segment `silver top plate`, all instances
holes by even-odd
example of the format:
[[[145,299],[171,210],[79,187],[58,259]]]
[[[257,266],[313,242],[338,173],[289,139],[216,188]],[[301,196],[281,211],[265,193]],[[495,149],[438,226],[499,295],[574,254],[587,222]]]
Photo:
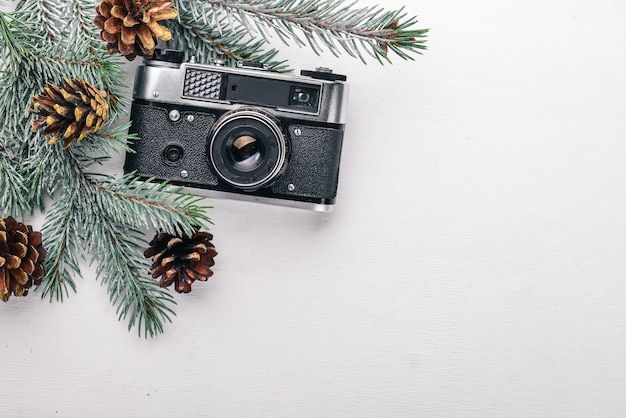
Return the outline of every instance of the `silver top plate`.
[[[237,68],[187,63],[176,65],[155,65],[150,60],[137,69],[134,87],[134,99],[173,104],[184,106],[207,107],[212,109],[228,111],[247,104],[239,104],[219,99],[219,90],[216,90],[221,74],[237,74],[266,79],[275,79],[321,86],[321,98],[318,115],[293,109],[271,108],[275,116],[282,117],[296,118],[300,120],[336,124],[345,124],[347,103],[348,87],[345,83],[315,79],[307,77],[268,72],[245,68]]]

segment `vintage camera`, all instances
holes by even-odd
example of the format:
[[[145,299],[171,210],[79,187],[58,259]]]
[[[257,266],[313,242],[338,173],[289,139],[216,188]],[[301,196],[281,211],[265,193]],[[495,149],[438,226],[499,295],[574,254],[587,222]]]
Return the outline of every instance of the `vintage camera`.
[[[217,60],[213,65],[197,64],[192,58],[185,61],[183,53],[176,51],[158,51],[154,59],[146,60],[137,70],[134,88],[130,132],[137,133],[140,139],[132,145],[135,152],[126,154],[125,172],[135,172],[142,177],[169,181],[175,184],[192,187],[191,193],[216,197],[224,197],[324,211],[332,210],[336,196],[341,152],[344,130],[347,93],[346,77],[324,68],[303,72],[298,76],[268,72],[262,64],[241,62],[234,69]]]

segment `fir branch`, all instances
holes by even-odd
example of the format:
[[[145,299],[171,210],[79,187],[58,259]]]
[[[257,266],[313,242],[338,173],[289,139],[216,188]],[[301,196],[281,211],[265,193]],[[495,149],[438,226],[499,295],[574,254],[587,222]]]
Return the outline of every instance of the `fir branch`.
[[[124,223],[130,228],[138,230],[163,230],[174,235],[179,235],[183,234],[192,235],[195,227],[206,227],[211,222],[205,212],[211,206],[200,206],[196,204],[203,199],[186,194],[181,194],[170,202],[170,196],[180,191],[180,187],[173,189],[166,183],[153,183],[148,180],[140,181],[133,173],[123,176],[120,180],[107,179],[98,183],[92,181],[92,185],[100,192],[94,196],[102,207],[116,208],[109,215],[115,222]]]
[[[113,116],[123,114],[126,103],[123,92],[125,75],[119,64],[119,58],[111,56],[103,49],[93,49],[93,39],[77,39],[69,44],[58,43],[54,44],[33,35],[32,22],[23,22],[16,17],[27,13],[25,11],[0,14],[0,47],[8,52],[8,59],[3,61],[1,85],[10,89],[0,91],[0,103],[0,114],[14,119],[12,128],[27,125],[21,118],[15,119],[15,109],[24,109],[19,115],[23,117],[30,117],[26,111],[33,95],[38,93],[50,82],[58,85],[63,77],[84,79],[98,88],[103,89],[110,95],[111,112]]]
[[[111,304],[117,307],[116,311],[120,320],[128,319],[128,330],[137,327],[139,336],[152,337],[163,332],[163,322],[171,322],[170,315],[176,315],[170,306],[176,304],[171,294],[167,291],[159,287],[157,281],[147,275],[149,268],[148,262],[137,254],[136,248],[147,247],[147,243],[140,237],[138,231],[128,230],[126,225],[116,223],[107,218],[101,206],[86,220],[92,233],[96,234],[100,237],[97,241],[91,240],[88,244],[93,255],[93,261],[98,264],[97,276],[107,288]],[[96,216],[103,216],[99,220]]]
[[[15,216],[20,213],[28,212],[29,205],[27,200],[28,190],[22,174],[19,168],[19,160],[12,156],[9,150],[0,144],[0,183],[4,189],[2,194],[0,194],[0,214],[3,217],[9,214]]]
[[[123,97],[122,82],[125,76],[115,57],[111,57],[104,51],[93,49],[88,41],[74,42],[71,48],[44,44],[37,46],[22,44],[21,39],[26,36],[22,27],[8,31],[8,45],[19,45],[12,50],[18,51],[13,63],[17,70],[5,70],[0,77],[0,123],[9,131],[24,138],[19,153],[24,169],[28,200],[33,208],[37,206],[44,211],[45,197],[52,194],[59,185],[58,178],[71,178],[72,172],[67,170],[61,163],[63,159],[57,148],[46,146],[46,140],[29,131],[33,117],[28,111],[33,96],[41,92],[48,83],[60,84],[63,77],[83,79],[108,92],[110,98],[112,121],[125,112],[126,101]],[[128,149],[123,142],[130,137],[116,129],[107,134],[93,134],[91,138],[99,138],[102,146],[100,153]],[[86,144],[91,144],[93,140],[86,140]],[[0,25],[3,18],[0,14]]]
[[[196,225],[205,225],[210,222],[198,200],[190,197],[172,197],[173,190],[166,185],[139,183],[130,174],[119,180],[86,172],[90,167],[107,159],[115,152],[131,151],[126,143],[136,137],[126,134],[127,125],[88,135],[84,140],[67,151],[58,144],[48,145],[46,139],[29,131],[33,116],[28,113],[32,96],[41,92],[48,83],[60,84],[63,77],[83,79],[111,95],[111,124],[123,113],[126,104],[121,90],[125,76],[115,57],[109,56],[103,48],[95,49],[89,36],[84,36],[91,19],[82,7],[93,0],[73,0],[56,9],[70,15],[70,28],[61,32],[64,41],[53,44],[51,40],[59,34],[47,32],[28,40],[32,25],[49,18],[43,3],[50,4],[58,0],[26,0],[19,3],[16,13],[0,15],[0,48],[7,52],[0,79],[0,123],[21,141],[15,141],[15,164],[21,169],[12,171],[7,155],[0,155],[0,178],[10,175],[17,180],[9,182],[20,192],[11,193],[7,186],[0,196],[0,202],[13,211],[16,206],[39,207],[43,210],[45,199],[60,188],[61,194],[48,213],[43,229],[47,248],[46,273],[41,285],[42,296],[51,300],[62,300],[77,289],[73,277],[80,274],[78,256],[88,257],[97,264],[97,276],[106,287],[120,319],[128,319],[129,328],[137,327],[140,334],[151,337],[163,331],[163,325],[172,315],[173,297],[147,274],[149,263],[141,254],[147,245],[140,230],[162,229],[174,232],[191,232]],[[10,203],[19,196],[24,200],[18,203]],[[19,22],[16,16],[24,18],[26,22]]]
[[[173,191],[167,184],[137,182],[135,177],[129,174],[117,180],[107,176],[85,173],[83,162],[83,153],[67,149],[64,153],[65,171],[72,171],[76,179],[66,184],[60,200],[55,204],[42,230],[51,239],[51,247],[47,261],[46,274],[42,283],[44,297],[61,300],[69,294],[68,287],[75,290],[72,274],[79,274],[75,254],[90,255],[92,262],[97,264],[97,276],[106,287],[111,303],[116,306],[119,319],[128,319],[130,329],[137,326],[139,335],[152,336],[163,332],[163,323],[171,321],[170,315],[175,314],[169,305],[175,304],[171,295],[147,275],[150,263],[137,251],[148,247],[141,231],[160,229],[176,234],[191,233],[195,226],[204,226],[211,221],[204,212],[207,207],[197,205],[199,199],[185,194],[171,199]],[[59,143],[48,147],[60,149]],[[68,179],[70,172],[62,177]]]
[[[34,33],[40,34],[45,39],[52,44],[59,43],[63,41],[67,24],[67,17],[65,4],[58,1],[50,0],[20,0],[15,7],[15,11],[21,13],[24,17],[26,21],[31,22],[36,26]]]
[[[354,3],[346,4],[346,0],[261,0],[253,2],[242,0],[200,0],[211,5],[216,12],[230,16],[229,22],[237,22],[250,31],[257,31],[266,38],[266,31],[250,21],[256,22],[274,31],[285,44],[290,39],[300,46],[309,45],[318,55],[323,52],[320,43],[326,46],[331,53],[338,55],[341,49],[349,55],[360,59],[365,62],[363,51],[382,63],[383,59],[389,62],[388,51],[391,50],[403,59],[412,59],[411,53],[418,53],[427,47],[424,45],[427,29],[412,29],[417,19],[407,17],[403,10],[387,11],[380,6],[356,8]],[[215,19],[216,22],[224,22],[224,19]]]
[[[139,335],[143,332],[145,337],[152,337],[163,332],[163,322],[171,322],[170,315],[175,314],[169,305],[175,304],[173,297],[165,290],[160,288],[155,280],[147,277],[148,263],[138,252],[137,248],[147,248],[147,244],[138,231],[128,227],[127,222],[118,222],[117,208],[104,202],[102,198],[103,189],[84,176],[81,189],[82,203],[87,210],[83,212],[85,216],[82,233],[84,246],[92,256],[92,262],[98,263],[97,276],[107,288],[111,303],[115,306],[120,320],[128,318],[128,330],[137,327]]]
[[[33,95],[38,93],[42,87],[34,80],[24,76],[22,70],[23,66],[23,62],[16,64],[16,70],[6,70],[0,74],[0,123],[6,132],[11,132],[14,136],[25,137],[30,131],[30,127],[28,123],[31,117],[27,110],[30,105],[30,100]]]
[[[69,0],[67,6],[69,10],[69,16],[74,16],[74,36],[86,37],[93,42],[99,42],[99,32],[93,23],[95,12],[98,2],[93,0]]]
[[[104,89],[109,94],[112,117],[123,114],[126,103],[123,92],[125,75],[120,65],[119,58],[108,55],[104,50],[94,50],[90,42],[84,40],[73,43],[71,48],[43,48],[38,50],[30,51],[25,57],[22,71],[31,79],[36,80],[42,87],[50,81],[58,85],[63,77],[83,79],[100,89]]]
[[[0,12],[0,50],[5,58],[2,61],[2,71],[15,70],[15,65],[19,64],[22,58],[29,49],[33,48],[33,43],[38,39],[32,22],[26,21],[20,19],[20,13],[14,12]]]
[[[22,13],[32,22],[36,22],[38,27],[35,33],[41,33],[46,41],[55,45],[70,45],[73,38],[79,37],[83,39],[87,38],[94,44],[99,41],[98,32],[92,23],[97,4],[96,0],[20,0],[16,6],[15,10]]]
[[[56,202],[48,213],[42,231],[44,238],[44,245],[47,250],[47,256],[44,262],[44,276],[41,284],[37,289],[42,289],[42,298],[47,298],[51,301],[55,300],[62,301],[69,296],[69,288],[76,293],[76,285],[73,278],[74,275],[80,276],[80,270],[76,254],[79,254],[78,242],[79,228],[83,221],[76,216],[80,213],[76,203],[79,189],[65,190],[60,199]]]
[[[176,5],[179,15],[177,20],[165,22],[173,34],[173,40],[168,43],[169,47],[187,51],[196,57],[199,62],[207,63],[215,58],[226,59],[232,66],[238,61],[255,61],[267,64],[269,69],[275,71],[283,71],[287,69],[283,61],[275,61],[274,57],[279,53],[276,49],[262,50],[268,43],[263,39],[254,39],[244,28],[227,26],[228,15],[221,18],[227,21],[217,23],[207,16],[216,17],[211,6],[200,2],[191,2],[183,0],[176,0]]]
[[[26,178],[26,182],[29,193],[27,194],[29,205],[33,208],[38,207],[41,211],[45,210],[46,197],[53,195],[57,189],[64,188],[68,190],[72,190],[76,188],[76,169],[65,161],[62,150],[58,147],[48,145],[46,140],[37,133],[24,146],[25,149],[23,159],[24,169],[27,174]]]

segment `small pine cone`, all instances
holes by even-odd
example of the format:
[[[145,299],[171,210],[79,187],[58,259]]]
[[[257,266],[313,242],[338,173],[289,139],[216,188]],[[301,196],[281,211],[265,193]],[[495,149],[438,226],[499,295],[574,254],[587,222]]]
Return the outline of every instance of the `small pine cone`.
[[[158,232],[150,243],[150,247],[144,252],[144,257],[153,257],[153,263],[150,272],[153,278],[162,276],[159,283],[160,287],[166,287],[174,283],[177,293],[190,293],[192,284],[195,280],[206,281],[214,272],[210,269],[214,264],[214,257],[218,254],[210,240],[214,238],[209,232],[200,232],[197,228],[190,238],[185,234],[181,237],[174,236],[164,232]]]
[[[32,226],[17,222],[14,218],[10,217],[6,219],[0,219],[0,299],[6,303],[12,294],[18,296],[26,296],[30,287],[41,283],[44,270],[42,264],[47,254],[42,245],[42,233],[33,231]]]
[[[104,0],[96,9],[97,13],[93,23],[101,30],[101,39],[107,42],[107,50],[110,54],[121,53],[130,61],[134,60],[137,55],[147,58],[153,57],[157,39],[168,41],[172,38],[171,31],[158,22],[176,18],[178,14],[171,0]]]
[[[64,89],[53,84],[48,84],[43,93],[33,97],[34,109],[29,110],[39,116],[32,124],[33,133],[45,125],[42,135],[53,135],[48,144],[54,143],[63,135],[63,148],[67,148],[74,140],[81,141],[86,135],[99,131],[109,116],[109,105],[107,101],[107,93],[103,90],[97,90],[94,86],[81,79],[70,80],[63,77]]]

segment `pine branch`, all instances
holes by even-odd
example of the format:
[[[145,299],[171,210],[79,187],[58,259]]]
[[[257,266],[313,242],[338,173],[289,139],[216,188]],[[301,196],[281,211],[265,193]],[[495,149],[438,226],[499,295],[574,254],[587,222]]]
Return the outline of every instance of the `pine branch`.
[[[106,90],[110,95],[112,120],[124,113],[126,102],[123,98],[121,81],[125,76],[118,62],[118,58],[109,56],[105,51],[93,49],[90,42],[84,40],[74,42],[71,47],[59,45],[53,46],[42,40],[39,45],[29,44],[26,40],[28,26],[15,25],[11,17],[22,12],[11,14],[0,14],[0,45],[11,51],[10,60],[5,61],[5,68],[0,78],[0,123],[7,131],[24,138],[17,153],[21,168],[24,172],[28,200],[31,208],[37,206],[44,211],[45,197],[53,194],[59,184],[57,178],[64,177],[71,178],[73,173],[67,171],[60,162],[62,160],[57,148],[46,146],[46,140],[29,131],[33,117],[28,111],[31,106],[31,98],[42,91],[48,83],[60,84],[63,77],[84,79],[99,88]],[[90,136],[100,139],[100,153],[116,150],[126,150],[127,146],[121,143],[130,137],[121,133],[119,129],[106,134]],[[94,141],[86,140],[89,145]]]
[[[28,195],[28,190],[21,172],[19,169],[19,160],[16,159],[9,150],[0,144],[0,183],[5,190],[0,196],[0,215],[3,217],[9,214],[16,215],[20,213],[28,212],[29,205],[27,199],[24,197]]]
[[[67,45],[72,43],[72,38],[80,37],[89,39],[95,44],[99,39],[97,31],[92,23],[97,4],[96,0],[20,0],[16,6],[15,10],[24,14],[28,21],[36,22],[38,27],[35,33],[41,34],[49,43]]]
[[[76,173],[75,169],[64,161],[62,150],[58,147],[48,146],[46,139],[42,138],[39,134],[35,134],[24,146],[23,163],[26,176],[26,184],[29,191],[27,195],[29,204],[31,208],[38,207],[41,211],[45,211],[45,198],[53,195],[57,189],[64,187],[70,190],[75,189]]]
[[[137,231],[129,230],[126,225],[119,224],[106,217],[106,213],[103,207],[98,207],[86,220],[92,233],[97,234],[101,238],[85,242],[93,255],[93,261],[98,264],[97,275],[107,288],[111,303],[117,307],[117,312],[120,320],[128,318],[128,330],[136,326],[141,337],[142,331],[145,337],[151,337],[163,332],[163,325],[164,321],[171,322],[170,315],[175,315],[170,306],[177,304],[170,293],[158,287],[158,283],[147,275],[149,267],[147,262],[137,255],[136,249],[147,246],[146,242],[139,236]]]
[[[0,12],[0,50],[5,59],[2,60],[2,71],[15,70],[15,66],[19,63],[28,50],[34,47],[34,43],[39,40],[33,22],[22,20],[22,14],[17,12]]]
[[[205,207],[197,205],[197,199],[186,196],[170,198],[172,191],[166,184],[136,183],[134,176],[128,175],[119,180],[95,174],[86,174],[85,168],[109,156],[102,153],[103,149],[122,146],[119,142],[135,137],[124,133],[127,125],[104,133],[92,134],[86,138],[84,143],[67,151],[62,150],[59,144],[49,145],[38,135],[33,135],[37,139],[28,147],[41,159],[31,167],[32,190],[37,190],[36,196],[42,196],[46,178],[61,179],[63,190],[60,200],[54,205],[43,230],[50,241],[46,275],[41,285],[44,298],[63,300],[76,286],[71,276],[79,273],[76,255],[89,256],[98,264],[97,275],[107,287],[111,301],[117,310],[120,319],[128,319],[130,328],[137,327],[140,334],[151,336],[163,332],[163,323],[170,320],[172,297],[147,275],[148,263],[141,255],[147,244],[138,230],[162,229],[176,233],[190,233],[195,225],[204,225],[211,220],[204,213]]]
[[[20,206],[44,208],[45,197],[60,189],[60,196],[49,211],[43,229],[48,254],[44,279],[41,284],[42,296],[51,300],[62,300],[77,288],[73,277],[80,274],[78,257],[89,258],[97,264],[98,277],[106,287],[120,319],[128,319],[129,328],[137,327],[140,334],[151,337],[163,331],[163,325],[173,313],[171,307],[175,302],[168,291],[160,288],[157,282],[148,275],[149,263],[141,254],[147,245],[142,232],[161,229],[176,233],[191,232],[194,226],[202,226],[210,222],[198,200],[189,196],[173,197],[174,190],[164,184],[136,183],[134,176],[128,175],[119,180],[96,174],[87,174],[87,169],[110,158],[112,153],[130,151],[127,142],[137,138],[126,133],[128,125],[111,128],[89,135],[79,144],[66,151],[59,144],[51,145],[37,133],[29,132],[33,116],[28,113],[32,96],[41,92],[48,83],[60,84],[63,77],[82,79],[109,93],[111,101],[111,125],[123,112],[126,104],[121,89],[125,76],[115,57],[108,56],[103,48],[95,49],[86,31],[91,19],[83,7],[93,0],[72,0],[61,5],[57,0],[24,0],[19,3],[17,11],[11,14],[0,14],[0,45],[7,59],[2,62],[0,81],[0,123],[17,140],[12,143],[15,158],[8,158],[8,143],[0,140],[0,180],[6,180],[8,185],[0,194],[0,203],[13,212]],[[68,14],[71,28],[58,33],[34,31],[31,25],[51,20],[45,5]],[[60,33],[64,40],[53,45],[51,40]],[[29,31],[36,35],[29,38]]]
[[[156,281],[148,277],[147,273],[149,269],[146,259],[141,257],[138,248],[147,248],[147,243],[136,229],[129,228],[127,222],[118,222],[118,208],[103,202],[103,189],[84,176],[81,191],[88,210],[84,212],[85,218],[82,234],[83,244],[92,256],[92,262],[98,263],[97,276],[107,288],[111,303],[115,306],[120,320],[128,318],[128,330],[136,326],[140,335],[152,337],[163,332],[163,322],[171,322],[170,315],[175,314],[169,306],[176,303],[170,293],[159,287]]]
[[[108,55],[106,51],[93,49],[89,41],[82,40],[73,43],[71,47],[42,48],[38,50],[29,51],[26,55],[22,67],[22,74],[33,80],[37,81],[41,89],[49,82],[60,84],[62,77],[76,78],[85,80],[100,89],[104,89],[110,96],[112,117],[125,113],[124,107],[126,103],[124,96],[122,80],[126,77],[120,65],[119,58]]]
[[[170,306],[175,303],[171,295],[165,290],[158,287],[158,283],[148,276],[149,263],[141,254],[148,245],[140,231],[160,229],[176,234],[191,233],[195,226],[206,226],[210,221],[204,211],[207,207],[197,205],[198,199],[185,194],[171,199],[172,191],[167,184],[136,182],[135,176],[127,175],[118,180],[106,176],[84,173],[83,154],[73,151],[64,151],[65,171],[73,171],[76,180],[66,183],[60,200],[54,206],[42,230],[50,239],[50,248],[46,266],[46,274],[42,283],[44,297],[60,300],[69,295],[69,288],[76,290],[72,275],[79,273],[75,255],[89,256],[98,265],[97,276],[106,287],[112,304],[117,307],[118,319],[129,319],[129,329],[137,327],[140,335],[153,336],[163,332],[163,323],[171,321],[170,315],[174,313]],[[56,144],[52,148],[61,148]]]
[[[424,29],[411,29],[417,22],[416,17],[408,18],[404,10],[386,11],[381,6],[355,8],[355,3],[346,4],[346,0],[261,0],[253,2],[242,0],[200,0],[212,6],[216,13],[225,14],[231,18],[227,22],[237,22],[251,32],[258,32],[264,37],[268,36],[266,29],[270,29],[285,43],[292,39],[299,46],[309,45],[316,54],[323,53],[322,44],[334,55],[339,55],[341,50],[365,62],[363,51],[380,62],[389,61],[388,53],[390,49],[403,59],[413,59],[409,53],[417,53],[426,48],[424,39],[428,30]],[[225,22],[218,18],[215,22]]]
[[[61,43],[52,43],[36,36],[32,21],[22,22],[18,16],[28,15],[28,9],[9,13],[0,13],[0,47],[8,52],[8,59],[3,62],[1,85],[7,86],[10,90],[3,89],[0,93],[0,103],[0,113],[2,117],[12,118],[15,123],[12,128],[28,125],[20,118],[15,118],[15,109],[24,109],[18,116],[30,117],[26,111],[32,96],[41,91],[49,81],[58,85],[63,77],[84,79],[98,88],[106,90],[111,96],[111,112],[115,115],[123,113],[125,105],[122,80],[126,77],[119,64],[119,58],[110,56],[102,49],[93,49],[93,39],[83,37],[67,44]],[[91,0],[73,0],[76,2],[90,4]],[[21,106],[15,106],[16,100]]]
[[[282,61],[273,60],[278,52],[274,49],[263,51],[267,44],[266,40],[253,38],[244,27],[234,27],[227,25],[228,16],[221,16],[225,21],[219,22],[215,21],[216,16],[211,6],[198,1],[191,2],[183,0],[176,0],[176,5],[179,15],[177,20],[166,22],[173,34],[173,41],[169,41],[169,46],[175,49],[187,51],[196,57],[199,62],[208,63],[214,58],[226,59],[232,66],[238,61],[255,61],[267,64],[269,69],[275,71],[283,71],[287,68]],[[221,30],[215,30],[217,26]]]
[[[79,228],[83,221],[76,217],[80,212],[76,202],[79,189],[65,190],[60,199],[56,202],[48,213],[42,231],[44,238],[44,245],[47,250],[47,256],[44,262],[44,269],[45,273],[41,285],[37,288],[42,290],[42,298],[47,298],[51,301],[55,300],[62,301],[69,296],[69,288],[76,293],[76,285],[73,278],[74,275],[80,276],[80,270],[76,254],[80,253],[78,244]]]
[[[195,226],[206,228],[210,220],[204,212],[210,206],[200,206],[196,203],[203,199],[186,194],[180,195],[172,200],[170,196],[181,188],[172,189],[167,183],[154,183],[147,180],[141,181],[132,174],[128,174],[118,180],[107,178],[96,183],[90,175],[91,186],[96,188],[98,193],[93,196],[101,207],[116,208],[109,215],[113,221],[126,224],[130,228],[140,230],[163,230],[174,235],[192,234]]]
[[[15,7],[15,11],[22,14],[24,17],[25,21],[32,22],[36,27],[34,33],[42,35],[45,39],[51,43],[58,43],[63,40],[67,23],[65,5],[61,4],[57,1],[43,0],[20,0]]]
[[[39,86],[32,80],[26,77],[20,76],[22,64],[18,64],[16,70],[5,70],[0,76],[0,123],[6,132],[10,132],[16,136],[24,137],[30,130],[28,122],[31,116],[27,110],[30,105],[30,98],[39,91]]]
[[[86,37],[95,43],[99,41],[99,33],[93,23],[93,21],[95,14],[95,10],[99,3],[94,0],[69,0],[67,5],[68,9],[68,15],[74,17],[74,36],[82,37]]]

